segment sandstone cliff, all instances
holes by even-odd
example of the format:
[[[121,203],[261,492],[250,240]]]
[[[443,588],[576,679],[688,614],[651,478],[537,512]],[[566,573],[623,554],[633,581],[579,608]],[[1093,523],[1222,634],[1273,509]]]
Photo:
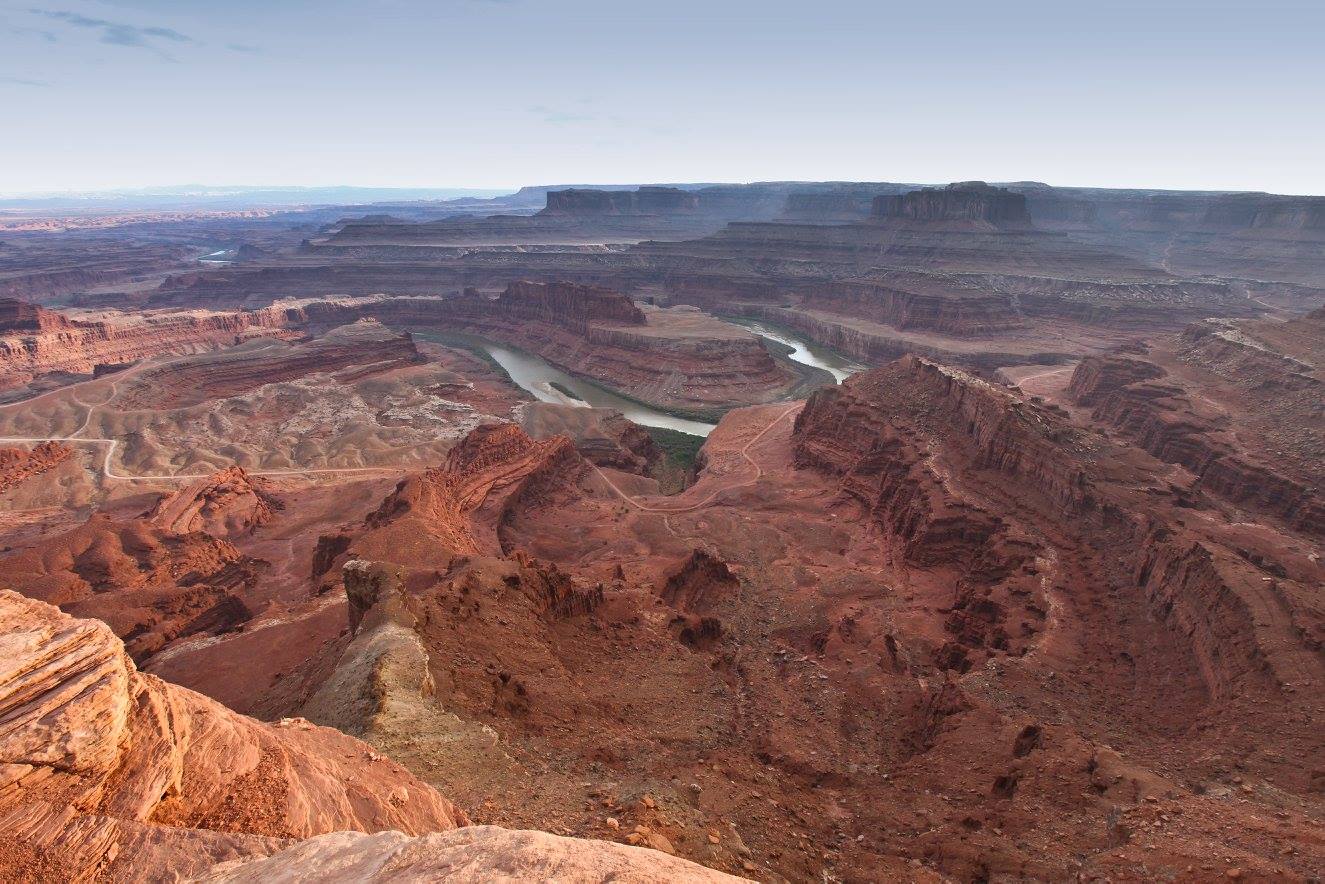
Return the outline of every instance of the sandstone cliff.
[[[305,319],[297,310],[292,314],[279,308],[250,312],[180,311],[136,316],[106,313],[87,319],[75,319],[42,309],[40,319],[20,323],[28,327],[0,332],[0,390],[20,386],[38,376],[53,372],[91,374],[100,366],[118,365],[157,355],[191,353],[233,344],[239,336],[250,334],[271,334]]]
[[[1316,538],[1325,535],[1325,504],[1315,479],[1321,455],[1325,457],[1325,429],[1319,414],[1322,383],[1315,368],[1322,354],[1320,323],[1310,316],[1289,322],[1255,323],[1241,326],[1207,323],[1192,326],[1174,339],[1163,340],[1153,354],[1115,353],[1086,359],[1075,369],[1067,392],[1073,403],[1090,409],[1093,420],[1112,427],[1135,444],[1161,460],[1181,465],[1195,476],[1199,488],[1243,508],[1279,518],[1292,527]],[[1207,391],[1203,396],[1191,395],[1194,382]]]

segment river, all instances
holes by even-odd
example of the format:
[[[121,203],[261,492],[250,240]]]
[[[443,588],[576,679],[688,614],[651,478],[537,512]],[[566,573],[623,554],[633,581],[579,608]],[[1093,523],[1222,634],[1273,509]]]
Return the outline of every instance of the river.
[[[540,401],[582,407],[599,407],[615,409],[637,424],[665,428],[703,437],[707,436],[717,425],[675,416],[624,397],[558,369],[539,356],[482,338],[465,336],[473,346],[480,347],[503,368],[515,383]],[[740,321],[742,325],[761,335],[793,348],[787,357],[794,361],[829,371],[839,383],[860,367],[831,352],[755,322]],[[421,339],[447,343],[446,336],[430,336],[426,330],[414,329],[414,334]]]
[[[863,366],[848,360],[832,351],[799,339],[784,331],[773,328],[753,320],[739,318],[723,317],[729,321],[749,329],[759,335],[793,348],[793,352],[787,354],[791,360],[830,372],[839,384],[852,374],[863,370]]]

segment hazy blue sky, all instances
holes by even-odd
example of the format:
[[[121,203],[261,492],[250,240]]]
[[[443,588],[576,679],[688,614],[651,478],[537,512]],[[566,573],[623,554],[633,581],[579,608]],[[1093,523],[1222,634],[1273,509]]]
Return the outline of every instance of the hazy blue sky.
[[[1263,190],[1325,194],[1325,0],[1095,2],[774,0],[232,0],[0,0],[0,193],[185,183],[507,186],[531,183],[817,179],[918,181],[1035,179],[1057,184]]]

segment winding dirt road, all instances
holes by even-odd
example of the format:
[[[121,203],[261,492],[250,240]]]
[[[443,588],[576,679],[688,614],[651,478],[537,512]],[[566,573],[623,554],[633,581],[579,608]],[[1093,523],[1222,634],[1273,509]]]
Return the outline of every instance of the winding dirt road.
[[[0,437],[0,443],[25,443],[36,444],[47,441],[70,443],[84,443],[106,446],[106,455],[102,464],[102,474],[107,479],[122,481],[188,481],[210,477],[211,473],[136,475],[119,474],[112,471],[114,452],[119,440],[101,437],[87,437],[79,435],[88,428],[95,412],[111,403],[118,395],[118,383],[141,372],[151,360],[147,360],[124,371],[110,381],[110,395],[101,402],[89,405],[78,398],[78,388],[85,384],[98,383],[98,379],[55,389],[31,398],[1,405],[0,409],[26,407],[45,397],[61,393],[68,393],[73,402],[88,409],[83,422],[71,435],[38,437]],[[407,469],[386,467],[364,467],[360,468],[318,468],[275,470],[246,470],[250,475],[269,476],[370,473],[406,473]]]
[[[727,485],[712,492],[702,500],[696,503],[680,507],[659,507],[643,504],[623,491],[596,465],[594,469],[603,480],[622,500],[641,511],[667,515],[694,511],[708,505],[722,493],[737,488],[749,486],[759,481],[763,474],[762,467],[749,456],[749,450],[783,419],[799,410],[804,403],[797,402],[777,416],[754,437],[742,447],[738,453],[755,469],[755,475],[749,479],[733,485]]]

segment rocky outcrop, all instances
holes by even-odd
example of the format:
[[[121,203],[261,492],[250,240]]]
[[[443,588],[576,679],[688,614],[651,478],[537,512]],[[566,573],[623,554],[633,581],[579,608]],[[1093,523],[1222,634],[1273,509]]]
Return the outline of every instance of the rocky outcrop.
[[[643,327],[647,323],[643,312],[627,297],[617,292],[600,287],[566,283],[538,284],[526,282],[513,282],[495,300],[483,299],[476,290],[467,290],[464,297],[470,301],[483,300],[483,309],[503,314],[514,320],[551,323],[585,334],[589,326],[596,323]],[[469,304],[456,301],[446,306],[462,312],[474,308]]]
[[[346,830],[427,833],[467,824],[466,816],[429,787],[344,734],[294,719],[270,726],[236,714],[215,702],[138,671],[108,627],[96,620],[76,620],[39,601],[0,590],[0,667],[0,840],[0,867],[8,878],[86,880],[96,875],[122,880],[167,880],[172,873],[191,877],[217,861],[279,850],[293,839]]]
[[[947,222],[975,222],[1001,227],[1030,226],[1030,216],[1026,208],[1026,199],[1023,195],[978,181],[951,184],[942,189],[926,188],[899,195],[875,197],[872,214],[875,218],[920,223]]]
[[[492,827],[469,827],[466,815],[432,788],[361,741],[297,717],[269,725],[237,714],[211,700],[138,671],[104,623],[71,618],[42,603],[0,589],[0,811],[0,878],[18,881],[41,880],[155,882],[178,880],[249,881],[285,877],[339,879],[516,875],[618,877],[642,881],[721,881],[738,880],[653,851]]]
[[[268,521],[283,505],[271,489],[271,482],[260,477],[250,476],[242,467],[232,466],[182,488],[160,501],[151,515],[152,523],[173,534],[187,534],[202,532],[221,539],[250,534]]]
[[[943,667],[964,670],[986,649],[1022,653],[1047,616],[1046,599],[1037,597],[1062,556],[1081,556],[1087,543],[1097,546],[1100,563],[1092,567],[1121,591],[1133,593],[1197,663],[1207,692],[1222,703],[1245,691],[1274,691],[1303,677],[1313,684],[1325,675],[1317,653],[1319,621],[1300,603],[1301,579],[1267,576],[1254,556],[1192,532],[1174,512],[1192,506],[1184,491],[1153,488],[1125,450],[1113,448],[1092,432],[1068,424],[1063,416],[970,376],[912,357],[850,378],[843,386],[815,393],[796,420],[795,464],[839,477],[841,494],[857,502],[880,529],[882,538],[919,567],[957,567],[955,599],[945,626],[955,646],[940,648],[934,660]],[[1129,563],[1127,570],[1115,570],[1118,561]]]
[[[697,613],[707,613],[717,608],[724,601],[723,597],[735,591],[739,584],[737,579],[731,572],[727,564],[703,549],[695,549],[680,567],[666,578],[659,595],[666,603],[683,611]]]
[[[1110,394],[1131,384],[1153,380],[1161,377],[1166,373],[1161,368],[1143,359],[1131,358],[1121,353],[1105,357],[1093,357],[1082,360],[1074,371],[1068,389],[1068,394],[1075,403],[1085,406],[1094,406]]]
[[[0,334],[33,334],[62,331],[73,328],[74,324],[62,314],[27,302],[12,298],[0,299]]]
[[[652,850],[606,842],[566,838],[535,831],[513,831],[491,826],[472,826],[457,830],[413,838],[397,833],[374,834],[342,833],[317,837],[260,860],[221,863],[200,876],[199,880],[219,884],[259,884],[292,876],[321,880],[412,880],[627,881],[636,884],[721,884],[745,880]]]
[[[0,561],[0,581],[5,586],[54,605],[74,615],[102,619],[125,641],[129,651],[140,663],[177,638],[193,634],[226,632],[251,618],[252,613],[242,599],[266,568],[265,563],[244,555],[230,543],[202,533],[175,534],[142,520],[114,520],[99,514],[73,530],[47,538]]]
[[[625,418],[616,410],[537,402],[524,407],[520,426],[534,439],[547,439],[561,434],[570,438],[581,456],[595,465],[647,476],[666,455],[645,429]]]
[[[71,457],[74,450],[67,445],[52,440],[38,444],[29,449],[9,448],[0,448],[0,493],[4,493],[26,480],[50,471]]]
[[[955,639],[935,654],[940,666],[965,671],[975,654],[1023,653],[1042,624],[1045,609],[1033,562],[1047,553],[1042,540],[1010,523],[979,501],[958,492],[945,478],[954,470],[997,473],[1001,480],[1034,487],[1058,508],[1075,513],[1097,505],[1082,469],[1061,454],[1061,446],[1072,441],[1066,433],[1046,427],[1040,413],[986,382],[916,357],[907,357],[883,368],[851,377],[841,386],[816,392],[796,418],[794,454],[797,468],[810,468],[839,477],[841,493],[857,502],[889,543],[917,567],[953,569],[956,574],[954,598],[945,626]],[[1013,622],[1027,625],[1018,631],[1011,630]]]
[[[445,465],[406,478],[365,521],[365,530],[346,546],[348,553],[364,559],[406,563],[437,560],[439,556],[461,556],[500,552],[499,527],[514,518],[522,507],[538,505],[540,497],[569,492],[589,467],[564,435],[537,442],[512,424],[495,424],[476,428],[449,452]]]

